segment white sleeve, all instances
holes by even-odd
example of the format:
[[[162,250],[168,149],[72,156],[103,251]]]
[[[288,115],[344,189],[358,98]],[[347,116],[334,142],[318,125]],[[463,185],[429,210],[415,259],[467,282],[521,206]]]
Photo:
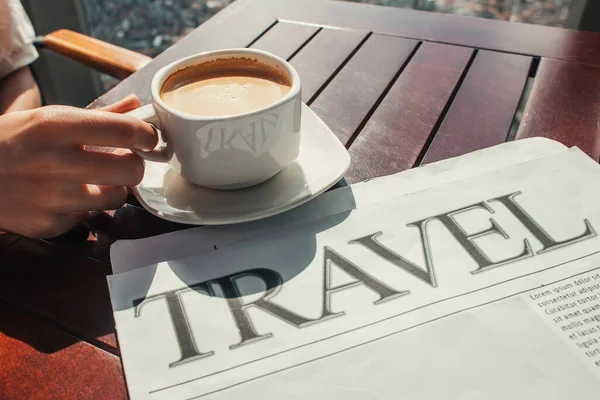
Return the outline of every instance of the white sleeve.
[[[20,68],[28,65],[37,59],[38,55],[37,51],[32,44],[35,36],[34,30],[30,21],[22,6],[20,0],[0,0],[0,79]]]

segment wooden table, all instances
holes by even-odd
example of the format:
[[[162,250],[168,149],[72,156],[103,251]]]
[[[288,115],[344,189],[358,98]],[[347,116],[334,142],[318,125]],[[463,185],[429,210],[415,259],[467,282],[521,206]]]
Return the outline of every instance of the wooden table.
[[[582,149],[597,161],[600,155],[600,35],[559,29],[341,2],[280,0],[238,0],[91,105],[106,105],[132,92],[148,103],[150,78],[157,69],[181,57],[202,51],[233,47],[251,47],[267,50],[290,60],[303,80],[303,99],[325,121],[348,148],[353,160],[346,178],[350,183],[396,172],[518,138],[545,136]],[[33,240],[9,234],[0,237],[0,398],[46,399],[99,398],[118,399],[127,397],[105,276],[111,273],[108,246],[118,238],[140,238],[185,227],[152,217],[131,198],[131,204],[113,213],[96,213],[88,222],[96,237],[83,228],[49,241]],[[514,115],[520,103],[527,104],[519,126]]]

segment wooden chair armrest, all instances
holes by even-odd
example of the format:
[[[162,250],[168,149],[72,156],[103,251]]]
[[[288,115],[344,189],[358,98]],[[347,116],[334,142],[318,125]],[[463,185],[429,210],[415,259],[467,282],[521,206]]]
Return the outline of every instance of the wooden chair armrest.
[[[130,75],[147,64],[152,58],[142,54],[113,45],[79,33],[65,29],[61,29],[53,32],[45,36],[37,43],[40,47],[45,48],[82,63],[99,71],[120,79],[123,79]]]

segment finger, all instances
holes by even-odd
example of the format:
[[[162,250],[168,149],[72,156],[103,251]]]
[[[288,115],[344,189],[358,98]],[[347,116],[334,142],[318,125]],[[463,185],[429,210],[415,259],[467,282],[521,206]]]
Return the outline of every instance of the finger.
[[[70,213],[55,215],[40,215],[35,218],[35,223],[18,233],[28,237],[46,239],[54,238],[63,234],[85,221],[89,214],[88,212],[79,212],[77,213]]]
[[[63,214],[70,214],[76,212],[83,212],[113,210],[120,208],[125,204],[127,196],[127,190],[123,187],[92,185],[73,185],[64,188],[62,198],[53,207],[53,211]]]
[[[133,154],[121,154],[93,152],[77,149],[73,150],[62,154],[61,159],[57,162],[61,165],[53,169],[53,172],[61,176],[65,181],[86,184],[118,186],[135,186],[142,180],[145,168],[144,161],[139,157]]]
[[[140,107],[141,103],[137,96],[132,94],[114,103],[104,107],[99,108],[96,110],[106,111],[114,113],[124,113]]]
[[[135,117],[97,110],[86,110],[73,107],[59,106],[50,106],[38,109],[32,122],[41,126],[46,133],[45,137],[49,143],[58,144],[69,144],[124,148],[141,150],[146,151],[151,150],[158,144],[158,136],[154,129],[147,123]]]
[[[77,212],[100,211],[119,209],[125,202],[128,194],[126,188],[121,186],[109,186],[86,184],[66,183],[62,180],[54,180],[48,179],[26,180],[19,184],[19,191],[24,192],[35,193],[35,195],[23,197],[20,203],[22,210],[29,210],[29,214],[36,210],[47,216]],[[40,221],[45,219],[39,217]]]

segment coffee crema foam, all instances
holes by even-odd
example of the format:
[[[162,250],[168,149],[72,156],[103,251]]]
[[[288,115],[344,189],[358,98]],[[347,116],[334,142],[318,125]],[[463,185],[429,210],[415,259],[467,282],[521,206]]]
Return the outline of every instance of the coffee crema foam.
[[[248,58],[232,58],[228,59],[220,59],[189,67],[176,72],[167,78],[160,91],[160,96],[165,103],[179,111],[198,116],[216,117],[243,114],[263,108],[283,98],[291,89],[291,80],[283,71]]]

